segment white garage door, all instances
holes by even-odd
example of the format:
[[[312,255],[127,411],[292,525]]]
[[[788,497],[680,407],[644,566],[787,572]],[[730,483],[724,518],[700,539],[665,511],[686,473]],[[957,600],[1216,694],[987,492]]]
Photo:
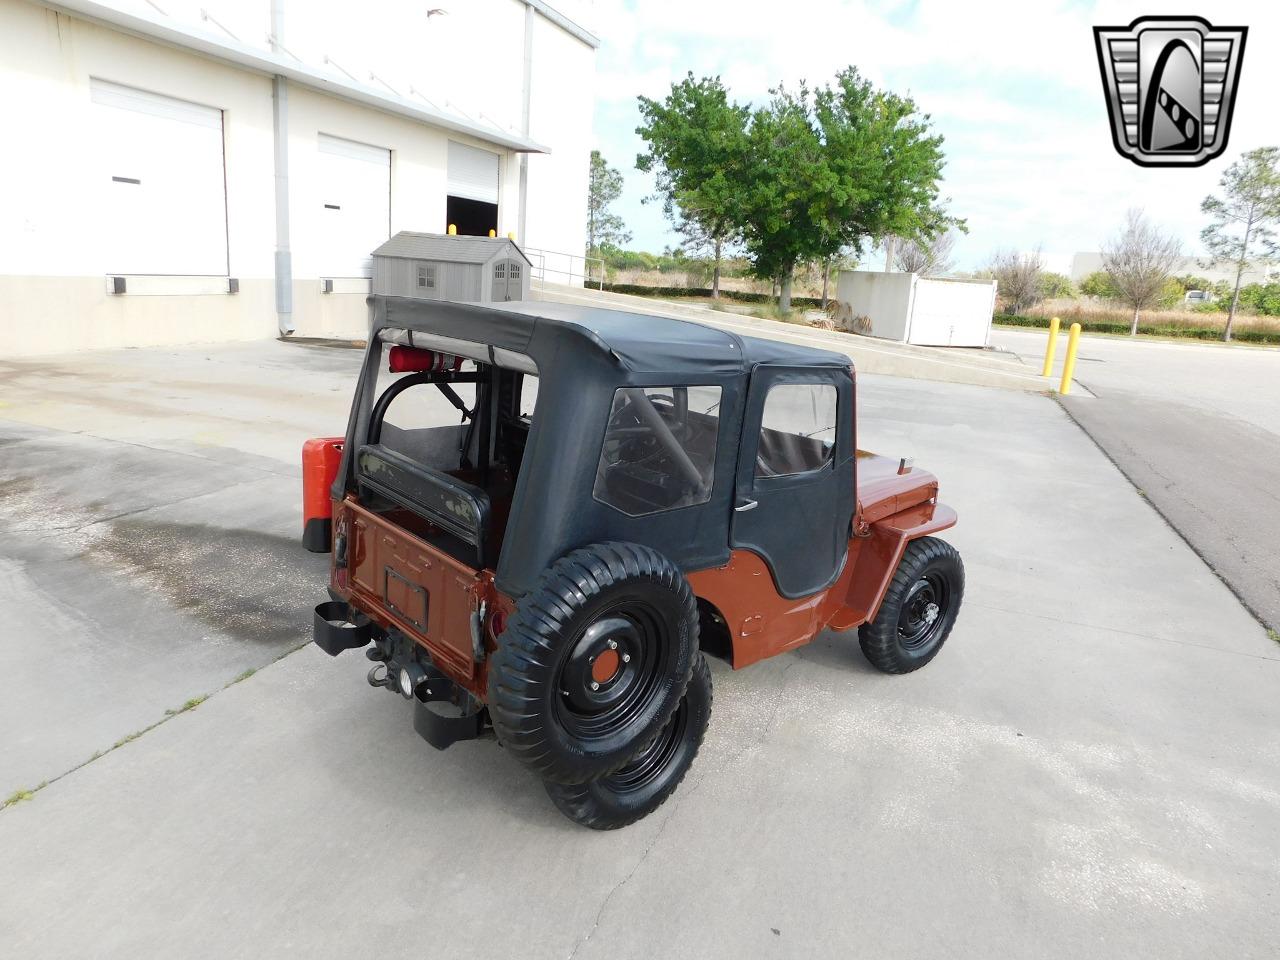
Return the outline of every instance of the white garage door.
[[[92,127],[88,148],[93,154],[97,180],[97,240],[104,274],[228,275],[225,181],[223,163],[223,111],[100,80],[91,79]]]
[[[324,277],[372,277],[371,252],[390,237],[390,150],[320,133],[319,138],[320,231],[317,238],[320,275]]]
[[[448,147],[447,191],[449,195],[496,204],[498,203],[499,154],[449,140]]]

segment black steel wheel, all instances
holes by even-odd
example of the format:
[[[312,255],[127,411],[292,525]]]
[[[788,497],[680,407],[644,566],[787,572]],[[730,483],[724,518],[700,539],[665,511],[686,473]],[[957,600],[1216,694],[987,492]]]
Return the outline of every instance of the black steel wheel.
[[[488,672],[488,706],[498,739],[511,753],[543,779],[563,783],[580,783],[615,772],[658,735],[681,701],[698,647],[698,616],[692,592],[679,569],[654,549],[630,543],[603,543],[573,551],[548,570],[537,588],[521,600],[500,638]]]
[[[889,673],[906,673],[923,667],[937,654],[954,624],[964,592],[964,568],[958,553],[949,543],[927,536],[908,545],[875,619],[859,628],[860,646],[868,660],[881,671]]]
[[[706,659],[699,654],[684,697],[676,711],[661,732],[615,773],[581,784],[544,783],[547,793],[560,811],[568,818],[591,829],[606,830],[624,827],[641,819],[656,810],[678,787],[696,756],[708,726],[712,703],[712,682]]]

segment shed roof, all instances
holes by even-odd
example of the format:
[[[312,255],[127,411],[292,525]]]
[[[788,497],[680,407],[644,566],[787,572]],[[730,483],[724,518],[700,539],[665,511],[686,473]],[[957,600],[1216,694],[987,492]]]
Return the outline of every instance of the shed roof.
[[[528,258],[514,241],[507,238],[466,236],[406,231],[400,231],[373,251],[371,255],[445,262],[483,264],[502,251],[513,251],[528,264],[532,265]]]

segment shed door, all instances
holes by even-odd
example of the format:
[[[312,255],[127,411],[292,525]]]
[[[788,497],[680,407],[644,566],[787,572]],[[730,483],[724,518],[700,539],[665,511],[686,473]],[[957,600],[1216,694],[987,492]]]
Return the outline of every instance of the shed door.
[[[318,274],[324,277],[372,277],[372,251],[390,237],[390,153],[387,149],[327,135],[319,134],[318,150],[319,229],[315,238]]]
[[[830,585],[841,571],[848,548],[854,504],[854,462],[852,416],[852,381],[847,370],[836,368],[793,368],[760,364],[752,373],[740,447],[731,535],[731,546],[756,551],[769,566],[780,594],[792,598],[810,595]]]
[[[501,259],[491,264],[492,301],[498,302],[522,299],[522,288],[524,265],[522,261],[511,259]]]
[[[93,78],[90,84],[94,136],[86,146],[92,158],[103,272],[127,274],[227,275],[228,265],[225,183],[223,164],[223,111]]]

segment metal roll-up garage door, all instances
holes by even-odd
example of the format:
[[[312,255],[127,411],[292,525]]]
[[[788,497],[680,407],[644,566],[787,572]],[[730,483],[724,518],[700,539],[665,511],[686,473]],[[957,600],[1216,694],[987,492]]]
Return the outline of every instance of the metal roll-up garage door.
[[[104,273],[172,275],[227,275],[228,261],[222,110],[93,78],[90,82],[92,121],[88,150],[94,158],[97,244]]]
[[[499,154],[452,141],[448,142],[447,190],[449,195],[492,204],[498,204],[499,168]]]
[[[325,134],[319,134],[319,147],[320,229],[316,238],[319,274],[323,277],[372,277],[371,252],[390,237],[390,150]]]

